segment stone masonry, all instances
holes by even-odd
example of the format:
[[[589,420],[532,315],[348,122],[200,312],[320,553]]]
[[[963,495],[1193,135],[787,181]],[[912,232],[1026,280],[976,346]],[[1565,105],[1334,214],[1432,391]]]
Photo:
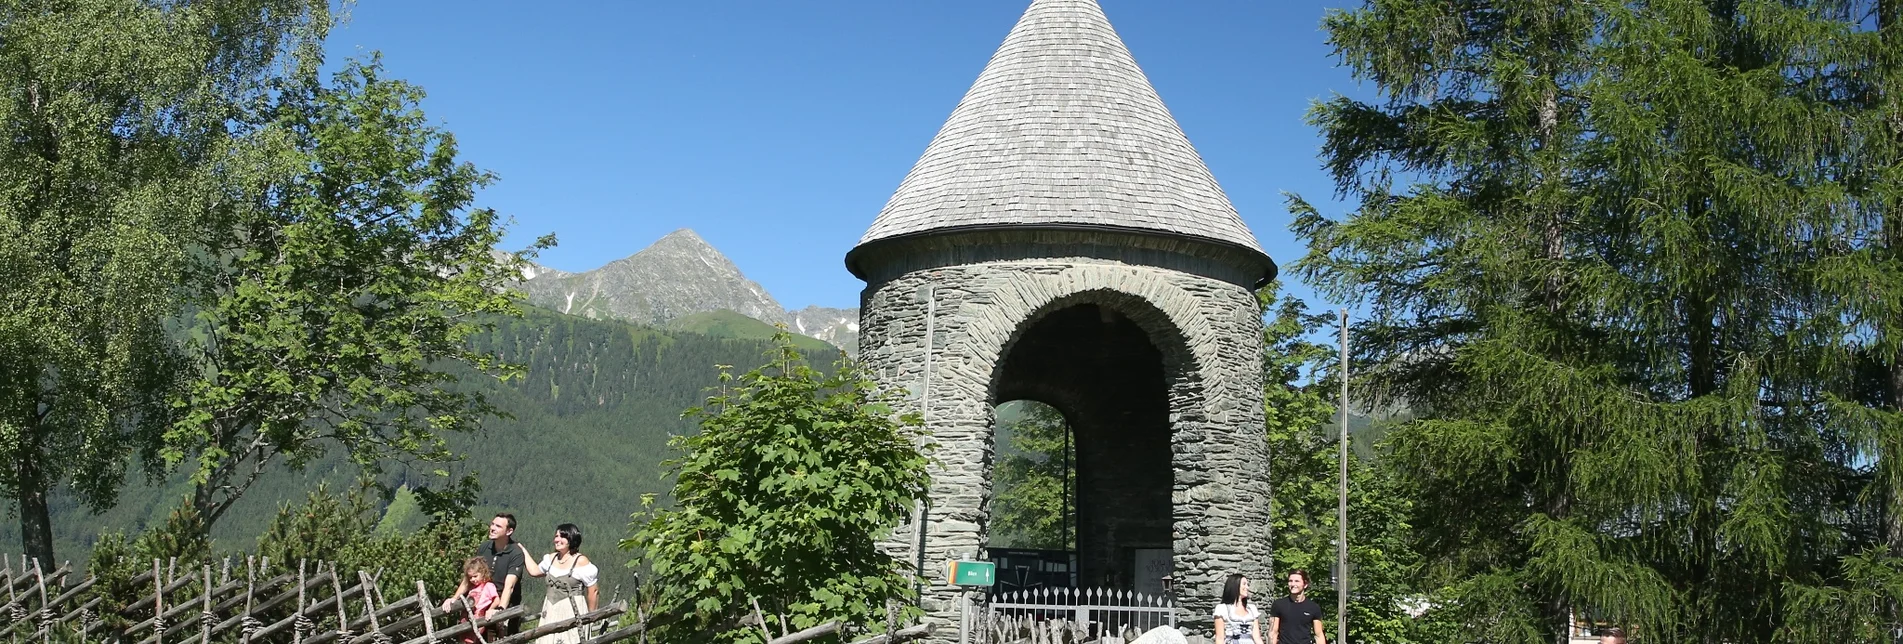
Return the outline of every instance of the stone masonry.
[[[1265,579],[1270,565],[1260,314],[1252,292],[1274,277],[1276,267],[1241,220],[1094,0],[1034,0],[845,262],[867,285],[861,300],[860,357],[882,385],[907,392],[923,413],[936,465],[923,521],[898,528],[886,548],[909,562],[923,558],[924,608],[942,626],[935,640],[956,640],[960,594],[944,585],[945,562],[982,554],[987,542],[995,406],[1015,399],[1038,399],[1062,411],[1076,435],[1079,577],[1084,585],[1132,588],[1134,549],[1170,549],[1176,594],[1192,629],[1205,628],[1225,577],[1234,572]]]
[[[927,422],[936,460],[925,539],[926,609],[936,619],[957,624],[955,594],[943,586],[944,563],[984,549],[993,446],[994,379],[1001,359],[1020,330],[1040,317],[1082,303],[1116,310],[1144,329],[1163,354],[1169,380],[1172,540],[1178,592],[1192,620],[1208,615],[1226,575],[1235,572],[1266,579],[1269,564],[1268,487],[1264,447],[1259,312],[1250,289],[1172,270],[1117,264],[1089,258],[1050,259],[948,267],[905,274],[868,291],[862,317],[862,358],[883,383],[919,394],[925,389],[927,287],[937,302],[932,337],[932,379]],[[915,561],[916,526],[904,526],[895,533],[893,552]]]

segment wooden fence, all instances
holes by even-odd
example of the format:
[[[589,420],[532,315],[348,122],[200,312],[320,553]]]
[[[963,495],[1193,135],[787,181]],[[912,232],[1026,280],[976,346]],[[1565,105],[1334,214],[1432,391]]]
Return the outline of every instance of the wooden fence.
[[[651,621],[637,610],[638,619],[623,619],[630,602],[617,598],[596,610],[498,637],[483,628],[509,620],[536,621],[539,617],[518,604],[471,622],[465,619],[467,605],[452,603],[446,612],[419,579],[411,585],[381,584],[380,572],[340,571],[335,564],[299,561],[298,570],[262,577],[258,571],[270,570],[270,560],[247,560],[237,567],[229,558],[215,570],[210,564],[180,566],[153,560],[152,568],[129,580],[137,598],[123,607],[112,606],[95,577],[77,580],[70,563],[47,572],[37,563],[0,557],[0,583],[5,583],[0,623],[11,639],[6,644],[48,644],[63,642],[115,644],[428,644],[469,641],[478,644],[526,644],[540,637],[580,630],[580,644],[609,644],[637,638],[643,643]],[[928,624],[898,629],[896,625],[854,644],[895,644],[925,637],[933,630]],[[795,644],[840,635],[843,625],[830,623],[795,633],[767,634],[771,644]]]

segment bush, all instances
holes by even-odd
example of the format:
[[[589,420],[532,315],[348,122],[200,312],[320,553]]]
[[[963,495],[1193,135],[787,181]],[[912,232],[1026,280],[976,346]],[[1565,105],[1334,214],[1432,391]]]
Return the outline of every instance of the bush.
[[[738,626],[756,603],[774,625],[800,629],[835,620],[862,626],[885,622],[888,602],[909,600],[908,566],[880,551],[875,544],[901,522],[927,490],[927,460],[918,447],[920,422],[915,415],[896,416],[857,365],[843,361],[830,377],[810,367],[782,331],[769,364],[736,377],[723,367],[720,377],[722,392],[686,414],[699,420],[700,432],[670,441],[682,456],[668,464],[676,472],[673,509],[648,508],[634,517],[634,534],[620,545],[639,550],[652,570],[655,611],[682,621],[655,633],[659,642],[748,642],[762,639],[760,629]]]

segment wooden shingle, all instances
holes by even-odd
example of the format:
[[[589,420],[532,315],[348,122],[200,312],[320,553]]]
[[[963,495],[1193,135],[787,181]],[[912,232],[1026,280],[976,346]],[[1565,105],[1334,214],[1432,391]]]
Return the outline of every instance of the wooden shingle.
[[[1034,0],[859,243],[940,229],[979,225],[1087,224],[1151,230],[1223,241],[1261,252],[1259,245],[1094,0]]]

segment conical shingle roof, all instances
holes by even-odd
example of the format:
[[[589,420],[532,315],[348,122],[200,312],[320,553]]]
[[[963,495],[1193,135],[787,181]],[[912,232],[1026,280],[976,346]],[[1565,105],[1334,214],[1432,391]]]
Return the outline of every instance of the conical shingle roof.
[[[1262,250],[1094,0],[1034,0],[860,241],[861,246],[882,239],[971,226],[1098,226],[1155,231],[1236,245],[1260,254]]]

